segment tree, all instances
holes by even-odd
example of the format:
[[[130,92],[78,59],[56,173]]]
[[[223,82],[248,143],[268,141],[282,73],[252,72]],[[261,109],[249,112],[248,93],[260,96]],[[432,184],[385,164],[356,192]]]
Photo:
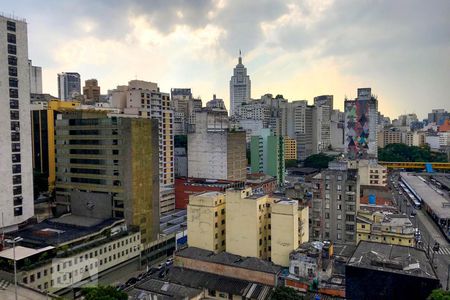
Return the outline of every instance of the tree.
[[[328,167],[329,162],[334,160],[336,156],[332,156],[321,153],[317,154],[315,154],[310,156],[305,159],[304,164],[305,167],[308,167],[320,169],[324,169]]]
[[[128,299],[128,295],[124,292],[123,291],[119,291],[115,288],[111,286],[100,286],[96,287],[92,287],[84,288],[82,290],[86,300],[126,300]]]
[[[378,157],[380,161],[393,162],[446,162],[447,158],[445,154],[441,153],[432,152],[427,145],[423,147],[412,146],[408,146],[405,144],[387,144],[384,148],[380,148],[378,152]]]
[[[270,299],[273,300],[297,300],[304,299],[304,297],[298,294],[298,292],[294,289],[289,287],[281,286],[282,287],[277,287],[273,293],[272,294]]]
[[[434,289],[431,294],[428,296],[427,300],[450,300],[450,293],[449,291],[445,291],[441,289]]]
[[[296,161],[298,160],[292,159],[289,159],[285,160],[285,167],[288,168],[293,167],[297,167],[298,162]]]

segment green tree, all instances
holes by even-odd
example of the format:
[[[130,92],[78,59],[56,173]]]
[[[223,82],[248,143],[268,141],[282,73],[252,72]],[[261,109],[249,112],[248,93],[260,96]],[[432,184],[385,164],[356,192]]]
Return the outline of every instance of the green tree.
[[[378,152],[378,157],[380,161],[393,162],[446,162],[447,158],[445,154],[441,153],[432,152],[428,145],[422,147],[412,146],[408,146],[405,144],[387,144],[384,148],[380,148]]]
[[[304,164],[305,167],[308,167],[320,169],[324,169],[328,167],[329,162],[334,160],[336,156],[332,156],[321,153],[317,154],[315,154],[310,156],[305,159]]]
[[[304,297],[298,294],[298,292],[294,289],[289,287],[281,286],[282,287],[277,287],[273,293],[272,294],[270,299],[273,300],[297,300],[304,299]]]
[[[83,291],[86,300],[127,300],[128,296],[125,292],[116,290],[117,289],[111,286],[99,286],[97,287],[92,287],[84,288]]]
[[[287,159],[289,160],[285,160],[285,167],[288,168],[293,167],[297,167],[298,161],[294,159]]]
[[[428,296],[427,300],[450,300],[450,293],[449,291],[445,291],[441,289],[434,289],[431,294]]]

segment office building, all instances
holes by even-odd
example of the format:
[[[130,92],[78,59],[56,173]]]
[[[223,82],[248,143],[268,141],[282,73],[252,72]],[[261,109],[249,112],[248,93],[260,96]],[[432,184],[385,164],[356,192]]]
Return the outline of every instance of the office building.
[[[119,86],[111,92],[111,102],[113,107],[119,109],[121,113],[117,116],[132,117],[136,117],[147,119],[158,119],[159,134],[158,136],[159,144],[159,160],[160,202],[160,212],[163,213],[175,209],[174,180],[174,138],[173,125],[174,115],[170,101],[169,94],[161,92],[157,84],[155,83],[138,80],[131,80],[127,86]]]
[[[226,247],[225,242],[225,194],[218,192],[206,192],[202,193],[191,195],[187,206],[188,216],[187,222],[188,234],[188,243],[190,247],[195,247],[207,250],[216,253],[225,251]]]
[[[435,271],[426,255],[425,251],[416,248],[365,241],[361,241],[345,267],[345,271],[346,299],[426,299],[434,289],[440,288],[440,283]]]
[[[90,79],[85,81],[85,85],[83,88],[83,93],[85,100],[86,103],[96,103],[100,101],[100,94],[101,94],[100,90],[100,86],[98,86],[98,82],[97,79]]]
[[[333,96],[328,95],[326,96],[319,96],[314,98],[313,117],[313,154],[321,153],[321,152],[329,150],[331,143],[331,114],[333,110]]]
[[[238,181],[245,181],[247,164],[246,153],[245,132],[241,131],[230,131],[229,126],[228,117],[225,111],[210,111],[206,109],[201,112],[196,112],[196,120],[195,131],[188,133],[188,176],[196,178],[216,179]]]
[[[80,74],[73,72],[64,72],[58,74],[58,98],[63,101],[74,100],[78,98],[81,94],[81,83]]]
[[[0,119],[2,123],[0,127],[0,174],[2,178],[0,185],[0,215],[2,219],[0,225],[3,231],[9,231],[17,229],[18,225],[25,222],[34,215],[33,194],[31,135],[30,112],[30,73],[28,56],[27,23],[23,20],[7,18],[0,15],[0,83],[0,97],[2,101],[2,108],[0,112]]]
[[[285,160],[297,160],[297,141],[294,139],[287,136],[284,137],[285,153]]]
[[[432,109],[432,112],[428,114],[428,120],[427,118],[428,123],[433,123],[437,125],[442,125],[445,120],[449,120],[450,118],[450,113],[448,112],[444,109]]]
[[[206,108],[207,108],[211,110],[227,111],[224,103],[223,99],[216,98],[216,96],[214,93],[213,97],[214,98],[206,103]]]
[[[193,98],[191,89],[187,88],[171,88],[171,105],[174,112],[174,135],[187,135],[188,130],[192,130],[193,126],[195,126],[195,113],[202,110],[202,103],[201,99]]]
[[[331,140],[331,148],[336,151],[344,151],[344,138],[345,114],[342,112],[338,110],[333,110],[331,114],[330,130]]]
[[[33,94],[42,94],[42,68],[38,66],[33,66],[31,60],[29,60],[30,83],[30,93]]]
[[[357,98],[354,100],[345,100],[345,152],[348,158],[353,160],[360,159],[377,158],[377,152],[378,148],[377,137],[378,111],[378,101],[376,97],[372,95],[371,88],[358,88],[357,93]]]
[[[47,101],[32,101],[30,106],[31,114],[32,157],[33,163],[33,173],[48,177],[48,184],[47,189],[39,192],[50,191],[54,191],[56,171],[55,148],[55,122],[58,113],[73,111],[80,108],[81,104],[76,101],[61,101],[54,98]],[[38,175],[33,178],[35,187],[37,185]]]
[[[360,241],[370,241],[374,242],[413,247],[415,246],[415,232],[413,224],[406,215],[386,214],[379,211],[373,212],[361,210],[357,214],[357,237],[356,244]],[[369,205],[373,203],[374,206],[376,202],[374,194],[372,197],[369,197]]]
[[[357,167],[348,164],[346,161],[336,161],[330,163],[328,168],[317,175],[313,177],[313,192],[311,238],[314,240],[329,240],[333,242],[346,243],[356,243],[356,213],[359,208],[360,187]]]
[[[145,244],[155,240],[159,231],[159,208],[158,159],[159,155],[158,146],[158,121],[153,119],[108,117],[105,112],[97,112],[80,111],[63,114],[56,122],[55,138],[56,150],[56,202],[59,213],[70,212],[77,215],[100,218],[122,218],[126,220],[127,224],[139,226],[143,243]]]
[[[230,115],[233,116],[236,112],[237,108],[243,104],[248,102],[251,97],[251,83],[249,75],[247,75],[247,69],[242,63],[241,52],[238,59],[238,63],[233,70],[233,74],[230,81]]]
[[[264,173],[277,178],[278,185],[284,185],[285,173],[285,149],[283,137],[272,134],[270,129],[266,128],[261,130],[261,135],[251,137],[251,173]]]

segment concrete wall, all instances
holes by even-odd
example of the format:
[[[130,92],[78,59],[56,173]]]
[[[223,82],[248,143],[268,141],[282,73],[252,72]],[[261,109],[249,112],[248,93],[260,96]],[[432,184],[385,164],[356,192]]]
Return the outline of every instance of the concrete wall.
[[[71,210],[73,214],[78,215],[96,218],[112,218],[112,198],[110,194],[104,193],[95,193],[79,191],[73,190],[70,195],[71,206]]]
[[[272,203],[271,222],[271,258],[274,263],[285,267],[289,266],[289,255],[293,250],[297,249],[299,244],[298,239],[298,205],[296,201],[293,200],[288,203],[286,200],[279,203]]]

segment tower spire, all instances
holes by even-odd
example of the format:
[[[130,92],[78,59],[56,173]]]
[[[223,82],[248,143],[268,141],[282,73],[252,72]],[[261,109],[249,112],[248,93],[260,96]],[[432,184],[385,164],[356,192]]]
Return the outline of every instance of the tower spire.
[[[241,64],[242,64],[242,58],[241,49],[239,49],[239,56],[238,63]]]

